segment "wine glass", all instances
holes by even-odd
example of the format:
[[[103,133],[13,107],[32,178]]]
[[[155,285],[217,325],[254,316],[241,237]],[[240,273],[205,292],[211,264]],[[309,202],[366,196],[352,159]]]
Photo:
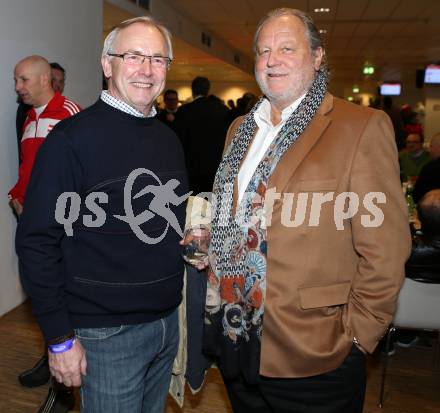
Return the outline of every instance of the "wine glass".
[[[185,230],[183,240],[183,244],[184,246],[182,254],[184,260],[193,266],[199,269],[202,269],[206,267],[208,263],[208,252],[210,241],[210,233],[209,229],[203,226],[199,226]]]

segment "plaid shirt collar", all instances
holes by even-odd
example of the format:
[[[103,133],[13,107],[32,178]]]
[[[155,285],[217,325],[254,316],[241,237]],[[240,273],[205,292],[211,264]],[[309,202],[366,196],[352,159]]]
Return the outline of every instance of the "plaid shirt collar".
[[[102,101],[113,107],[133,116],[143,118],[152,117],[156,116],[157,112],[153,104],[148,116],[144,115],[144,114],[123,101],[116,98],[109,94],[107,90],[103,90],[100,97]]]

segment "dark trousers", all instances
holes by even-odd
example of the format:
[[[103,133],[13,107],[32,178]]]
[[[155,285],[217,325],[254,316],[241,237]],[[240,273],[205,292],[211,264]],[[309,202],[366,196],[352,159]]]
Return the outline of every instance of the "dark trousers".
[[[260,382],[256,385],[248,385],[242,377],[232,380],[224,380],[234,413],[362,413],[366,382],[366,357],[354,344],[349,354],[338,369],[324,374],[305,378],[281,379],[260,376]]]

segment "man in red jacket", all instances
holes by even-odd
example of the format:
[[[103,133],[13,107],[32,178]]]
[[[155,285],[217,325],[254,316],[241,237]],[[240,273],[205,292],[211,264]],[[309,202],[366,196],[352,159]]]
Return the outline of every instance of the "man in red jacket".
[[[51,68],[47,60],[40,56],[28,56],[16,64],[14,71],[15,89],[21,100],[26,104],[31,105],[24,123],[20,149],[21,163],[19,169],[19,177],[17,183],[9,192],[10,204],[18,216],[22,213],[26,189],[29,181],[34,161],[39,148],[50,131],[59,121],[69,117],[80,111],[80,107],[76,104],[53,90],[51,80]]]
[[[26,191],[30,178],[36,155],[40,147],[49,133],[58,122],[79,112],[80,108],[77,104],[64,97],[53,89],[51,67],[47,60],[40,56],[28,56],[16,64],[14,72],[15,89],[21,101],[25,104],[30,105],[23,127],[20,148],[20,160],[18,183],[9,192],[10,204],[17,216],[22,214]],[[72,392],[68,389],[60,386],[50,386],[48,396],[38,412],[66,412],[73,407],[74,399]],[[22,385],[28,387],[33,387],[45,384],[50,378],[47,353],[30,369],[20,374],[19,380]]]

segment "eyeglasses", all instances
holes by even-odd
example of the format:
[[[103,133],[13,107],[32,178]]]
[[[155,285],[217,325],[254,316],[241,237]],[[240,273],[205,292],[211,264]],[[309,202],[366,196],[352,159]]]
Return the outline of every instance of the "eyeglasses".
[[[107,53],[108,56],[117,57],[123,59],[124,63],[128,65],[134,66],[138,66],[142,65],[147,58],[149,60],[152,67],[157,68],[163,68],[170,65],[172,61],[169,57],[161,56],[153,56],[145,55],[137,53],[125,52],[127,53],[119,54],[111,53]]]

